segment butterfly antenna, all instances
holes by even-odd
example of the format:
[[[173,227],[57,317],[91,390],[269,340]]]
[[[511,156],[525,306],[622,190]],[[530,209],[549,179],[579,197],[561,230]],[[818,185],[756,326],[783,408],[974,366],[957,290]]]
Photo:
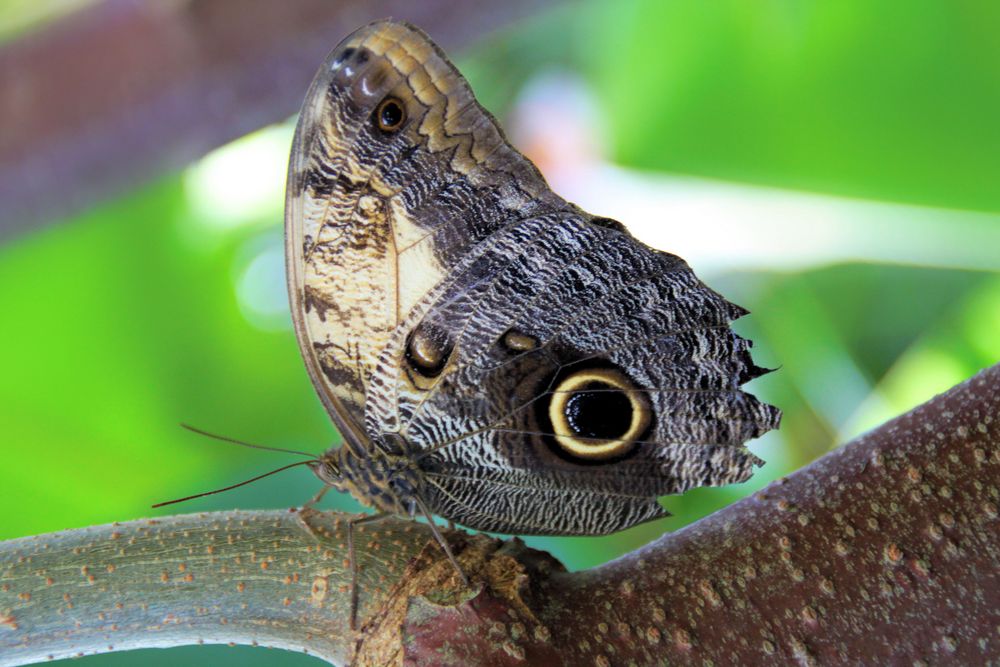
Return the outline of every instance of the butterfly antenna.
[[[185,429],[200,435],[213,439],[250,448],[271,451],[294,454],[305,456],[315,460],[316,456],[313,454],[301,451],[255,444],[208,432],[193,426],[181,422],[180,426]]]
[[[234,489],[296,466],[307,465],[315,462],[315,458],[314,460],[296,462],[276,469],[230,486],[177,499],[163,502],[152,505],[155,508],[178,503]]]

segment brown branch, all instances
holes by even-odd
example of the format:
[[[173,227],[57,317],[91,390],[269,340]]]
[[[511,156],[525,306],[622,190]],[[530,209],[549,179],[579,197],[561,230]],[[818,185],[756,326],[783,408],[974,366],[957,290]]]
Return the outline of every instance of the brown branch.
[[[428,30],[446,48],[455,49],[545,4],[542,0],[517,0],[495,3],[457,3],[446,0],[411,2],[401,0],[188,0],[181,2],[134,2],[130,0],[106,0],[0,49],[0,114],[4,128],[0,135],[0,237],[77,209],[132,187],[168,170],[180,168],[215,147],[255,129],[291,116],[298,108],[316,68],[329,50],[352,30],[374,19],[389,16],[411,20]]]
[[[472,590],[457,590],[457,576],[422,525],[393,521],[368,529],[360,543],[363,590],[360,633],[348,634],[343,517],[328,513],[242,512],[174,517],[0,543],[0,665],[113,649],[218,641],[267,644],[312,652],[333,662],[372,665],[594,665],[686,663],[741,664],[983,664],[1000,657],[1000,366],[996,366],[757,494],[604,567],[568,574],[546,555],[480,535],[448,534],[464,568],[475,583]]]
[[[689,664],[983,664],[1000,659],[1000,364],[760,492],[604,567],[534,581],[528,597],[538,623],[510,620],[508,608],[488,598],[435,614],[412,613],[403,624],[403,635],[415,638],[406,647],[410,665],[461,665],[480,655],[499,656],[485,665],[515,664],[503,652],[545,665]],[[465,627],[474,618],[484,633],[468,633]],[[440,648],[454,659],[442,660]]]

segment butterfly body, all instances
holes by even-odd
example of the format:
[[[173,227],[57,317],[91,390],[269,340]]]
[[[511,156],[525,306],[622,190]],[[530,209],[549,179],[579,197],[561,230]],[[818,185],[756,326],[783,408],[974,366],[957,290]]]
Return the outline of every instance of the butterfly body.
[[[290,300],[301,350],[314,385],[343,436],[344,446],[326,451],[313,468],[321,480],[388,514],[433,513],[474,529],[517,534],[592,535],[610,533],[666,514],[656,498],[692,487],[745,481],[758,461],[742,444],[778,425],[779,413],[738,388],[764,371],[750,361],[749,342],[732,333],[728,323],[746,313],[703,285],[682,259],[641,245],[618,222],[589,214],[551,192],[538,170],[506,141],[495,120],[476,101],[464,79],[425,34],[404,23],[381,21],[362,28],[337,47],[317,74],[303,107],[290,162],[286,215],[286,242]]]
[[[421,495],[422,475],[412,457],[389,452],[382,448],[376,447],[359,455],[349,446],[330,448],[311,466],[315,473],[325,484],[340,491],[349,493],[364,505],[382,513],[413,517],[417,511],[416,498]]]

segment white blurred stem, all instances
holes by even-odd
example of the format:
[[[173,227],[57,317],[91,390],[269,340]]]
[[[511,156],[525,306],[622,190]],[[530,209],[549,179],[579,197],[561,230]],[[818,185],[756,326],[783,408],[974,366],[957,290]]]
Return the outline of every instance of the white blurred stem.
[[[647,244],[682,256],[701,274],[740,270],[795,270],[846,262],[867,262],[988,271],[1000,270],[1000,215],[851,199],[664,174],[646,174],[600,162],[566,171],[555,169],[552,180],[558,192],[588,211],[618,219]]]
[[[990,271],[1000,269],[1000,215],[861,200],[668,174],[640,172],[610,164],[600,110],[590,89],[576,74],[562,71],[546,71],[525,87],[510,116],[510,135],[516,145],[538,164],[556,192],[592,213],[620,220],[639,238],[649,245],[684,257],[700,276],[739,270],[795,270],[846,262],[865,262]]]

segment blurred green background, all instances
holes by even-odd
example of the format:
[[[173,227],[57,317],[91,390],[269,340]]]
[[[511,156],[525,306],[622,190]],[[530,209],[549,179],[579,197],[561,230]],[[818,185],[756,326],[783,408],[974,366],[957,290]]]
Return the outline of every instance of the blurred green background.
[[[774,199],[812,192],[819,207],[851,197],[874,229],[894,231],[866,237],[864,225],[834,256],[771,269],[759,261],[736,262],[733,270],[694,268],[712,287],[754,312],[737,327],[755,341],[757,363],[780,368],[749,387],[786,413],[781,430],[750,444],[768,463],[748,484],[696,491],[663,501],[675,517],[603,538],[528,538],[575,569],[597,565],[696,519],[805,464],[847,439],[929,398],[1000,359],[1000,94],[1000,3],[875,0],[724,2],[629,0],[558,6],[491,36],[455,58],[486,106],[502,119],[510,117],[525,85],[547,70],[570,74],[590,96],[605,140],[601,158],[643,176],[696,177],[743,184]],[[287,462],[286,458],[209,441],[177,428],[181,421],[243,439],[318,452],[337,438],[309,383],[290,327],[281,272],[282,188],[292,121],[225,146],[188,169],[68,220],[10,240],[1,249],[0,431],[3,441],[1,539],[152,515],[151,503],[222,486]],[[317,483],[302,469],[162,512],[293,506],[304,502]],[[203,664],[320,664],[311,657],[247,648],[199,647],[143,652],[146,666],[187,658]],[[11,3],[0,10],[0,39],[14,39],[36,21],[36,3]],[[778,256],[785,251],[783,235],[743,230]],[[84,658],[80,665],[134,664],[139,653]],[[947,254],[946,263],[907,250],[919,246]],[[334,498],[329,506],[354,510],[351,498]]]

